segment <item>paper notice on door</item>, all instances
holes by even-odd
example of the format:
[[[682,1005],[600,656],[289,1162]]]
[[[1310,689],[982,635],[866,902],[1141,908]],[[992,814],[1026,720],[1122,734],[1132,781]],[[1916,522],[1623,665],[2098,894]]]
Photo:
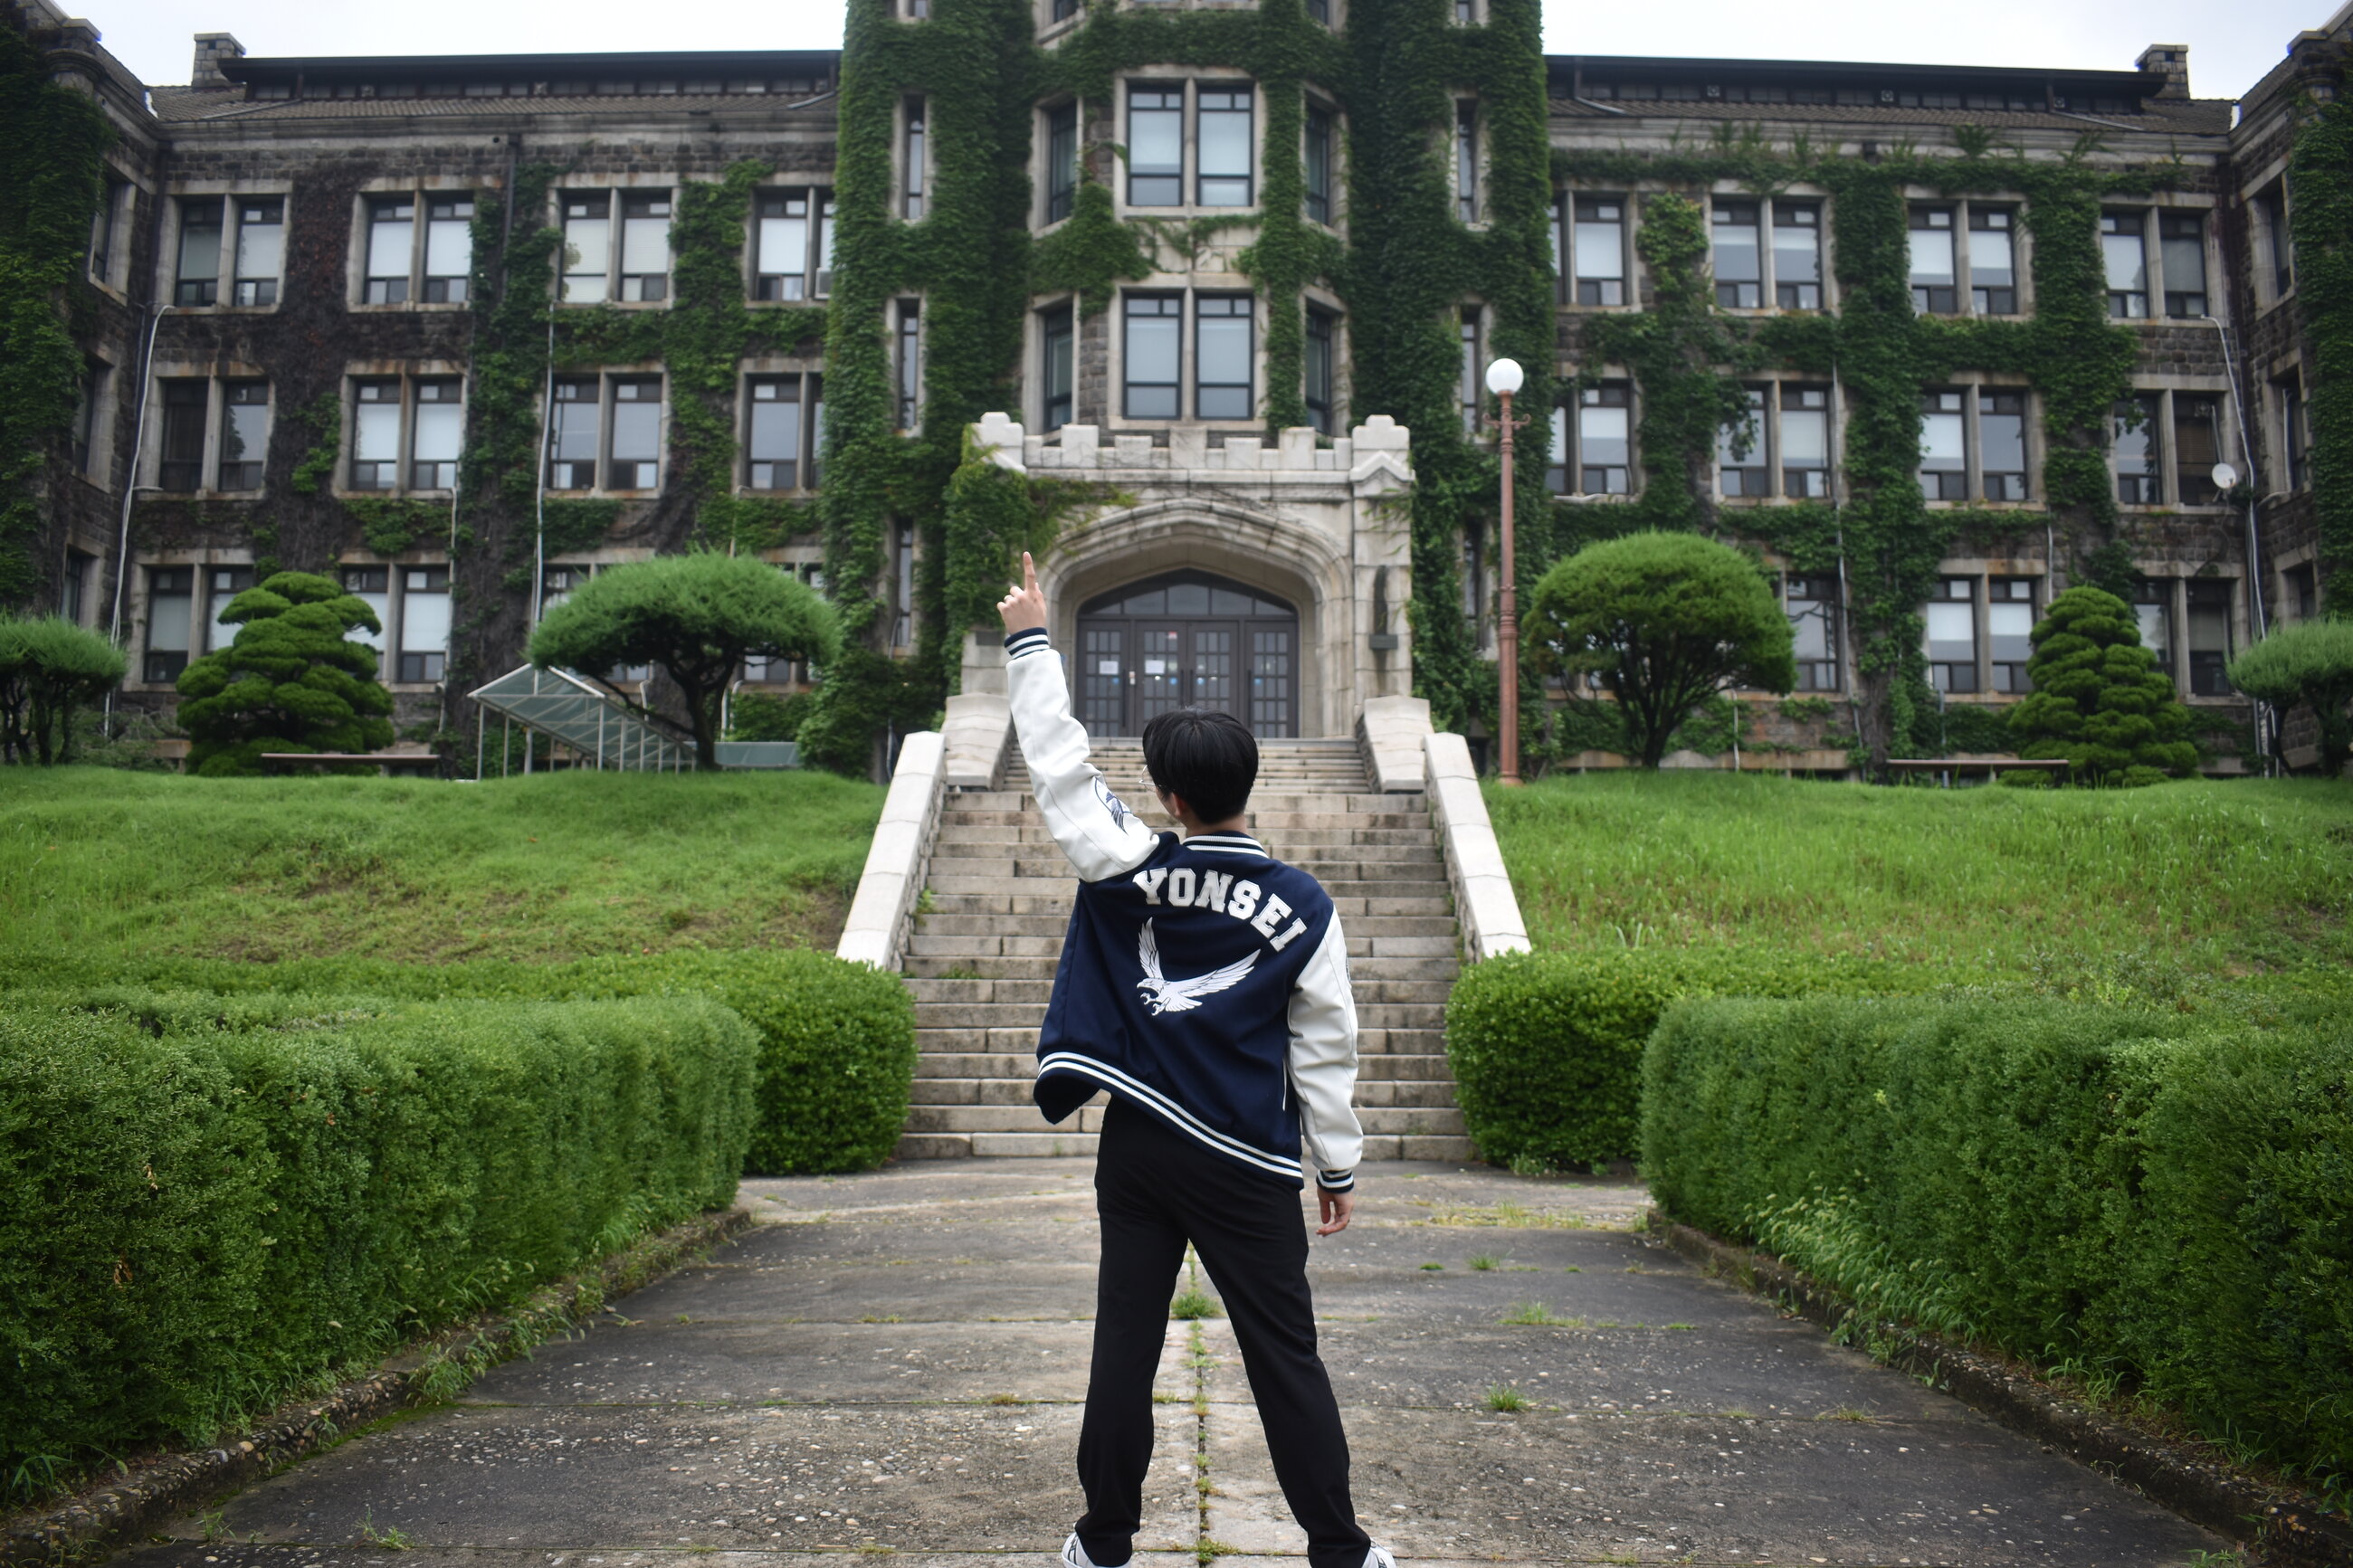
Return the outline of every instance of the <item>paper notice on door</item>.
[[[1115,677],[1120,673],[1120,664],[1118,660],[1114,658],[1099,660],[1098,672],[1100,676]]]
[[[1144,661],[1144,673],[1150,675],[1161,675],[1166,673],[1166,660],[1146,658]]]

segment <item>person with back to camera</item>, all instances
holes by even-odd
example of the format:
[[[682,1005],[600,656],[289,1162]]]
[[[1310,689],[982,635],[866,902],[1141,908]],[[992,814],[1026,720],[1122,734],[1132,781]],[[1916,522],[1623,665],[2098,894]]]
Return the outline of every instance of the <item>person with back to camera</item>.
[[[1081,879],[1039,1037],[1035,1099],[1049,1122],[1060,1122],[1099,1090],[1109,1091],[1095,1173],[1102,1244],[1092,1360],[1076,1466],[1088,1508],[1061,1550],[1064,1568],[1121,1568],[1130,1558],[1153,1442],[1152,1387],[1186,1245],[1193,1245],[1229,1312],[1283,1496],[1309,1538],[1309,1568],[1396,1568],[1357,1523],[1349,1492],[1349,1451],[1328,1375],[1318,1356],[1301,1204],[1303,1141],[1315,1165],[1321,1237],[1347,1227],[1362,1136],[1351,1102],[1356,1070],[1356,1024],[1341,926],[1330,899],[1312,875],[1274,859],[1245,829],[1243,814],[1259,769],[1256,739],[1231,713],[1178,709],[1148,721],[1142,737],[1148,781],[1182,836],[1145,828],[1090,763],[1087,735],[1071,713],[1065,671],[1048,642],[1046,604],[1026,552],[1023,581],[1001,603],[1011,709],[1041,814]]]

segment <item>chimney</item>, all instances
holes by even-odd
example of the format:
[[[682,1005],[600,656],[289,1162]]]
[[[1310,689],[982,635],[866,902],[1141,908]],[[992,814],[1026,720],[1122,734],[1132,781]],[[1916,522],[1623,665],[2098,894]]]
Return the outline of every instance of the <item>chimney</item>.
[[[2141,73],[2164,77],[2167,82],[2156,96],[2167,100],[2186,100],[2190,97],[2188,46],[2174,44],[2152,44],[2136,60],[2136,67]]]
[[[191,87],[199,89],[223,89],[234,86],[218,68],[221,60],[242,58],[248,51],[232,35],[226,33],[195,34]]]

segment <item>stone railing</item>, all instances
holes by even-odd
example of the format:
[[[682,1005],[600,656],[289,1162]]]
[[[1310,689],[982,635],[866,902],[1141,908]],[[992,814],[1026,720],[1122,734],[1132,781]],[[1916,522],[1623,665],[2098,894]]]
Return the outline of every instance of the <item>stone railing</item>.
[[[1380,793],[1420,793],[1425,789],[1425,749],[1431,729],[1429,700],[1411,697],[1377,697],[1366,700],[1357,720],[1357,738],[1374,788]]]
[[[921,731],[905,735],[867,859],[837,951],[837,957],[896,972],[903,955],[940,818],[946,779],[946,745],[941,731]]]
[[[1363,483],[1382,468],[1410,483],[1410,432],[1388,416],[1376,416],[1326,444],[1312,427],[1287,427],[1271,445],[1260,437],[1225,436],[1220,446],[1209,447],[1205,430],[1172,427],[1167,445],[1156,445],[1150,435],[1116,434],[1107,443],[1099,426],[1076,424],[1062,426],[1050,438],[1028,434],[1023,424],[993,411],[969,428],[976,444],[1003,466],[1018,469],[1222,470],[1285,476],[1303,482],[1319,475]]]
[[[1006,764],[1012,730],[1008,698],[1004,694],[965,694],[947,698],[944,726],[944,783],[947,789],[987,790],[995,788]]]
[[[1531,947],[1522,914],[1487,812],[1467,744],[1459,733],[1429,733],[1424,743],[1425,787],[1440,835],[1465,955],[1473,963]]]

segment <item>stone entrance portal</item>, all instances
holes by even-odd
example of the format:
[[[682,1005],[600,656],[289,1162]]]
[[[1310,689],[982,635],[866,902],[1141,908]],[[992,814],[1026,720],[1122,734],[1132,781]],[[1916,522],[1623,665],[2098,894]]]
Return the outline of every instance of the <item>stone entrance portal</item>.
[[[1076,681],[1079,716],[1093,738],[1136,735],[1154,715],[1181,707],[1219,710],[1239,716],[1261,739],[1288,739],[1298,735],[1299,617],[1293,605],[1236,582],[1195,570],[1183,570],[1148,578],[1089,600],[1079,608]]]

